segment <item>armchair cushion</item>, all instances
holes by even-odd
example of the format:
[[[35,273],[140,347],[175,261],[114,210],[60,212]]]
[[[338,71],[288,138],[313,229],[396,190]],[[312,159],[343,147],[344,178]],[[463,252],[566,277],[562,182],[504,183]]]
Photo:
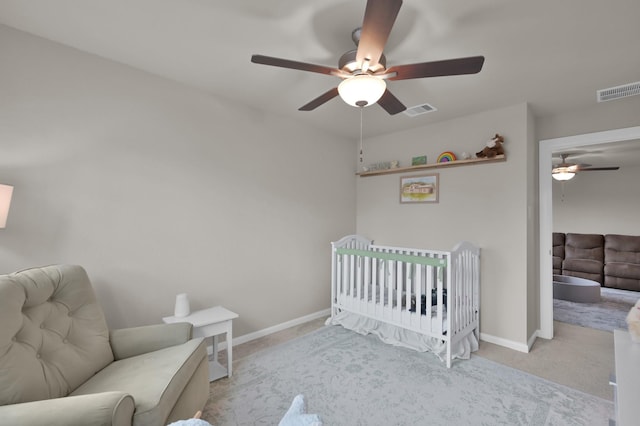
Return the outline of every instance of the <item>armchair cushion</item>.
[[[123,392],[107,392],[105,393],[60,398],[16,404],[1,407],[2,424],[13,425],[79,426],[96,425],[129,426],[135,409],[133,397]]]
[[[88,381],[75,390],[71,395],[82,395],[120,390],[135,396],[136,410],[134,417],[134,424],[141,425],[163,425],[184,389],[200,365],[208,362],[206,347],[203,339],[193,339],[182,345],[173,346],[163,349],[116,361],[107,366]],[[208,396],[205,392],[203,406]]]
[[[175,323],[171,324],[161,324],[113,330],[110,331],[110,342],[113,353],[116,360],[126,358],[185,343],[191,339],[193,326],[189,323]]]
[[[65,396],[113,361],[106,322],[84,269],[64,265],[31,269],[0,277],[0,368],[0,405],[19,403]]]

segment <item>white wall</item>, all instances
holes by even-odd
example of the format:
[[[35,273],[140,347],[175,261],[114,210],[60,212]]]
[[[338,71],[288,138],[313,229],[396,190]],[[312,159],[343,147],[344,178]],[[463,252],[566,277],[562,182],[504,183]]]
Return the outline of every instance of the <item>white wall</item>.
[[[240,314],[233,327],[238,336],[328,308],[330,300],[330,241],[355,231],[354,143],[183,86],[127,67],[4,27],[0,25],[0,94],[0,182],[16,186],[7,228],[0,231],[0,273],[8,273],[22,268],[53,263],[75,263],[87,268],[112,328],[161,322],[161,317],[172,314],[175,294],[187,291],[195,309],[221,304]]]
[[[538,201],[539,197],[539,181],[538,162],[539,150],[538,141],[536,137],[535,118],[531,109],[529,108],[527,120],[527,144],[528,150],[526,155],[527,173],[527,275],[527,326],[528,345],[532,345],[540,326],[540,305],[539,300],[540,287],[539,264],[540,230]]]
[[[449,250],[460,240],[469,240],[482,248],[481,329],[483,335],[496,337],[501,342],[521,347],[527,343],[527,284],[528,279],[527,265],[529,244],[527,215],[528,205],[535,197],[530,197],[528,161],[536,162],[527,158],[532,130],[528,124],[529,112],[526,103],[401,132],[366,140],[364,146],[365,164],[398,159],[404,165],[409,164],[413,156],[426,154],[432,164],[440,153],[447,150],[460,154],[464,151],[474,153],[481,150],[487,140],[498,132],[506,137],[507,162],[475,165],[432,170],[440,175],[439,204],[399,204],[399,178],[405,174],[394,174],[357,178],[357,231],[380,244]]]
[[[617,171],[582,172],[577,174],[572,180],[563,183],[553,181],[553,231],[558,232],[640,235],[640,221],[637,216],[640,209],[640,167],[623,167]]]

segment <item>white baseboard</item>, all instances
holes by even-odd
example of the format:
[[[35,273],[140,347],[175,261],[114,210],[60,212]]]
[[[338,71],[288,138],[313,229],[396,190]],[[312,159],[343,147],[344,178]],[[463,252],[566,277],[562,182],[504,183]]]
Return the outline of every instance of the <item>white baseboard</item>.
[[[487,333],[481,333],[479,338],[483,341],[501,346],[521,352],[528,353],[530,348],[531,347],[526,344],[516,342],[506,339],[486,334]]]
[[[251,333],[236,337],[233,338],[233,346],[248,342],[286,329],[320,318],[329,316],[331,312],[330,308],[304,316],[279,324]],[[221,342],[219,345],[219,351],[227,348],[227,342]],[[212,349],[209,345],[209,353],[211,353]]]
[[[541,332],[541,330],[536,330],[529,339],[527,343],[528,347],[528,352],[530,351],[537,338],[540,336]]]

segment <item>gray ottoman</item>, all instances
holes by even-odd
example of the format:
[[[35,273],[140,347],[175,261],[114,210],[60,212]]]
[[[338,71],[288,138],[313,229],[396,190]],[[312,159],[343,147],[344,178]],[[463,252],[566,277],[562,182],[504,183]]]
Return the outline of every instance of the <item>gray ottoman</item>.
[[[600,290],[601,286],[598,282],[582,278],[572,276],[558,275],[553,274],[553,298],[575,302],[584,303],[595,303],[600,302]]]

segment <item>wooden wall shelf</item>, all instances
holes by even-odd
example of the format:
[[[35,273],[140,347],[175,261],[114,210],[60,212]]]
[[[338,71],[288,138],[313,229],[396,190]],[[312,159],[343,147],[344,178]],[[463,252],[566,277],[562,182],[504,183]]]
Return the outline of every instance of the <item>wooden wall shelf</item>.
[[[500,162],[506,161],[506,155],[497,155],[496,157],[490,158],[475,158],[464,160],[458,160],[449,162],[435,163],[422,165],[402,167],[355,173],[361,177],[366,177],[380,175],[400,173],[405,173],[430,169],[447,168],[451,167]]]

